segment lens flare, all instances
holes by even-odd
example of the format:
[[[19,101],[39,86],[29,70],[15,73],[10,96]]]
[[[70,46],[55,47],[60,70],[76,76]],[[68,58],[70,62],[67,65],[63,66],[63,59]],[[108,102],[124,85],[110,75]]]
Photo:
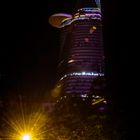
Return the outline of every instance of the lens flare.
[[[21,139],[22,140],[31,140],[31,135],[29,134],[24,134]]]
[[[23,102],[21,102],[15,106],[8,108],[8,110],[4,116],[5,124],[3,129],[5,133],[3,135],[9,139],[18,140],[40,140],[40,137],[42,140],[44,136],[45,137],[47,131],[49,131],[46,128],[46,121],[48,121],[47,115],[44,111],[40,105],[34,104],[35,105],[31,104],[29,105]]]

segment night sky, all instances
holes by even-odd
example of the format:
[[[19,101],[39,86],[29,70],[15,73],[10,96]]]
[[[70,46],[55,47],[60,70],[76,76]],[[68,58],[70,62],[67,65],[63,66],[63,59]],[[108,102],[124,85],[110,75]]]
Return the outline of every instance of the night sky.
[[[1,67],[0,72],[0,76],[1,88],[0,86],[1,97],[6,95],[12,98],[13,95],[22,94],[28,95],[32,93],[33,94],[41,95],[48,94],[48,90],[52,87],[55,82],[55,78],[56,74],[57,64],[59,49],[59,30],[52,27],[48,22],[48,18],[53,14],[58,12],[62,12],[71,13],[75,6],[75,0],[68,0],[70,1],[62,0],[48,0],[44,3],[38,2],[28,3],[30,2],[11,2],[3,4],[3,7],[1,20],[2,24],[1,26],[2,30],[1,34],[2,36],[1,40],[0,55],[0,61]],[[113,82],[112,88],[116,88],[116,82],[118,85],[119,77],[120,65],[117,56],[118,56],[119,48],[116,44],[117,44],[116,34],[116,9],[115,1],[103,3],[102,9],[103,15],[103,26],[105,49],[107,65],[107,73],[110,81]],[[119,95],[116,96],[119,98]],[[117,92],[117,88],[115,91]]]
[[[34,3],[22,2],[14,3],[12,2],[4,5],[3,11],[2,24],[2,39],[0,51],[0,59],[1,67],[0,72],[1,90],[1,94],[4,93],[19,92],[40,92],[44,93],[46,90],[52,86],[55,80],[55,76],[56,72],[58,56],[59,46],[59,30],[56,29],[49,25],[48,20],[49,16],[55,13],[60,12],[71,12],[73,7],[74,2],[63,2],[65,1],[58,2],[54,0],[49,0],[45,3],[38,2]]]

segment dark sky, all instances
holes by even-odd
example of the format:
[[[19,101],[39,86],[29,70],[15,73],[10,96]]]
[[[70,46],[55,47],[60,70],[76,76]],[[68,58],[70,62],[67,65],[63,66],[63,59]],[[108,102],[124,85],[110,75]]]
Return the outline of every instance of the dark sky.
[[[59,45],[59,30],[56,29],[49,25],[48,20],[49,16],[55,13],[60,12],[64,12],[71,13],[74,5],[74,0],[69,2],[62,0],[58,1],[54,0],[48,0],[44,3],[38,2],[28,3],[30,2],[12,2],[4,3],[3,5],[1,21],[1,26],[2,30],[1,34],[2,36],[1,40],[0,55],[0,79],[1,85],[0,90],[2,94],[14,92],[14,94],[20,92],[40,92],[44,93],[54,83],[55,79],[56,70],[58,57]]]
[[[53,14],[58,12],[62,12],[71,13],[73,8],[75,7],[75,0],[48,0],[44,3],[38,2],[28,3],[30,2],[10,2],[3,4],[3,8],[2,12],[1,23],[2,33],[1,31],[2,39],[1,37],[0,57],[1,70],[0,68],[1,95],[5,95],[20,94],[20,93],[24,94],[29,93],[46,94],[47,89],[51,87],[55,81],[55,79],[57,64],[59,48],[59,30],[54,28],[48,24],[48,20],[49,16]],[[116,52],[114,52],[119,50],[115,45],[115,24],[112,22],[115,22],[115,5],[114,0],[112,3],[108,2],[103,4],[103,16],[104,29],[106,52],[108,56],[108,66],[112,68],[112,69],[108,71],[109,75],[114,75],[112,79],[117,77],[118,71],[116,71],[118,61],[116,61]]]

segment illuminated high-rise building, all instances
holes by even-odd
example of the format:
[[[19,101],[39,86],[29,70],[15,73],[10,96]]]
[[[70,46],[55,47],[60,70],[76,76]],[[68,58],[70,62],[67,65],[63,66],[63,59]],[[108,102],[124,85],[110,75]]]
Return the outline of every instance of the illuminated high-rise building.
[[[61,91],[61,95],[69,95],[85,97],[89,95],[92,91],[94,86],[94,81],[99,78],[103,78],[104,76],[104,54],[102,34],[101,10],[101,5],[99,0],[78,0],[76,6],[72,15],[64,13],[59,13],[52,15],[49,19],[49,23],[53,26],[60,29],[61,31],[60,44],[60,58],[58,68],[58,81],[57,88],[62,90]]]

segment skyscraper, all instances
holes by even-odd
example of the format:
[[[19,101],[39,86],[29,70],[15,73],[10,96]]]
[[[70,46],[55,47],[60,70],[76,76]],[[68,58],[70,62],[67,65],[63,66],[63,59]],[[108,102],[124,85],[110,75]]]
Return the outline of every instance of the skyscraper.
[[[104,78],[104,54],[102,34],[101,10],[100,2],[99,0],[78,0],[76,6],[72,15],[64,13],[60,13],[52,15],[49,19],[50,24],[56,28],[60,28],[61,32],[60,43],[60,58],[58,68],[58,78],[57,87],[59,90],[61,95],[70,95],[82,97],[85,97],[92,93],[94,88],[94,81],[101,78]],[[100,98],[101,97],[97,95],[97,97],[99,97]],[[101,87],[96,87],[99,88]]]

